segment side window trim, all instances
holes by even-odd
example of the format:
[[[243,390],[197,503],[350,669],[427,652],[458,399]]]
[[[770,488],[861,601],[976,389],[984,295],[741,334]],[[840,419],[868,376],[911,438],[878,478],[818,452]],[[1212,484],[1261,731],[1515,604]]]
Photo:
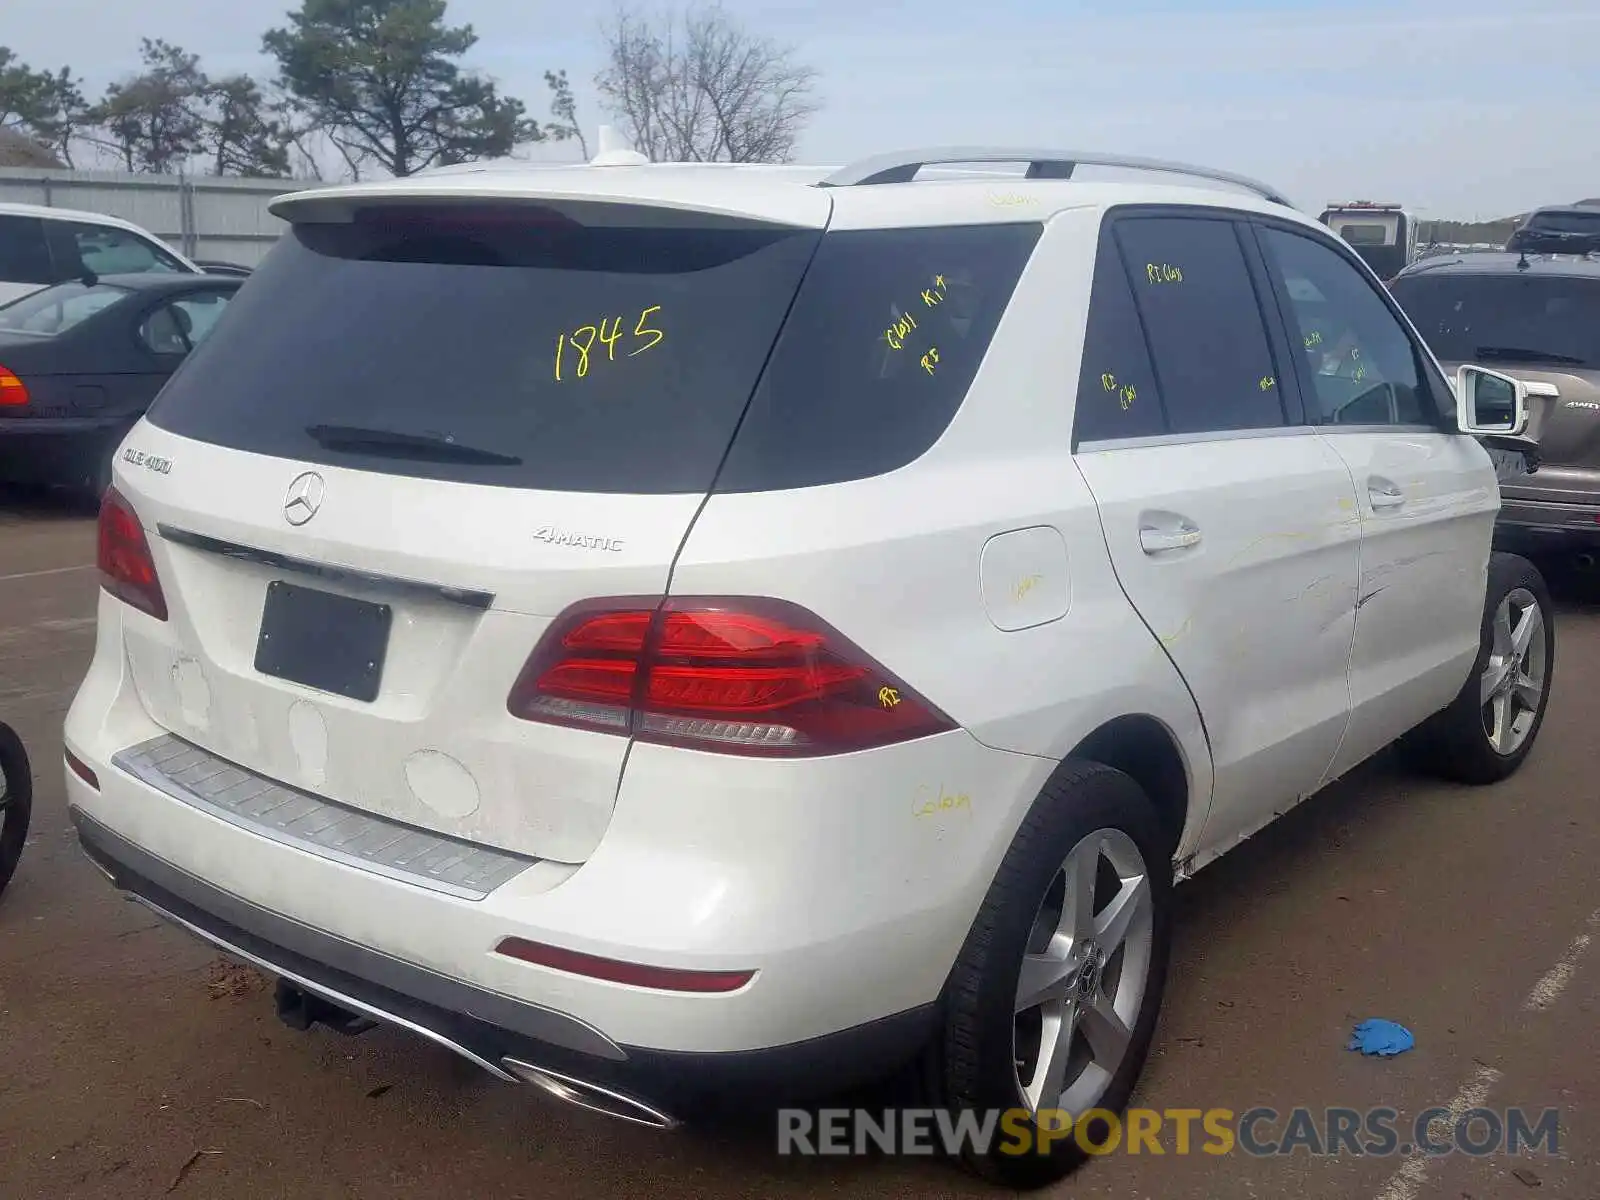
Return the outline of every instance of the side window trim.
[[[1271,267],[1253,224],[1245,220],[1237,220],[1235,230],[1250,273],[1258,305],[1268,337],[1268,344],[1286,425],[1293,427],[1314,427],[1306,402],[1306,381],[1303,370],[1303,355],[1295,353],[1290,324],[1282,307],[1283,297],[1273,278]]]
[[[1386,287],[1372,281],[1370,267],[1340,238],[1330,235],[1325,237],[1292,222],[1280,221],[1263,215],[1251,218],[1252,238],[1267,269],[1268,280],[1277,300],[1278,317],[1288,331],[1294,328],[1290,302],[1281,274],[1260,235],[1266,228],[1305,238],[1325,247],[1346,260],[1395,319],[1409,342],[1414,365],[1419,379],[1426,380],[1430,394],[1438,392],[1429,408],[1434,420],[1425,424],[1409,423],[1401,425],[1343,425],[1312,423],[1321,432],[1369,432],[1374,429],[1399,430],[1431,430],[1448,433],[1457,432],[1448,414],[1454,412],[1454,396],[1422,338]],[[1304,355],[1292,357],[1301,387],[1308,396],[1314,392],[1315,383]]]
[[[1210,443],[1223,440],[1238,441],[1311,435],[1316,427],[1299,424],[1287,424],[1282,426],[1230,430],[1214,430],[1195,432],[1155,434],[1118,438],[1084,439],[1074,450],[1083,453],[1161,446]]]
[[[1268,286],[1274,299],[1275,324],[1283,330],[1283,335],[1292,350],[1293,344],[1293,331],[1297,327],[1281,271],[1275,264],[1262,241],[1261,232],[1268,222],[1250,221],[1250,239],[1265,270]],[[1315,396],[1315,381],[1304,353],[1291,355],[1292,370],[1302,396]],[[1308,426],[1321,429],[1321,425],[1306,410],[1305,419]],[[1283,228],[1274,222],[1273,227]]]

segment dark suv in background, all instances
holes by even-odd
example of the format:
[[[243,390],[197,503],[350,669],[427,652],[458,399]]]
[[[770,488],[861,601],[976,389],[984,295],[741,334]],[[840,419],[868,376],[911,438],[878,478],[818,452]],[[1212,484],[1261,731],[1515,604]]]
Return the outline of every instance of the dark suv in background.
[[[1541,462],[1536,473],[1528,474],[1514,455],[1502,469],[1503,504],[1496,545],[1520,552],[1571,551],[1600,556],[1600,207],[1585,214],[1595,225],[1593,233],[1578,231],[1564,220],[1557,229],[1543,229],[1531,218],[1512,236],[1513,250],[1428,258],[1408,267],[1390,284],[1391,292],[1449,372],[1468,362],[1508,373],[1530,383],[1528,436],[1539,442]]]

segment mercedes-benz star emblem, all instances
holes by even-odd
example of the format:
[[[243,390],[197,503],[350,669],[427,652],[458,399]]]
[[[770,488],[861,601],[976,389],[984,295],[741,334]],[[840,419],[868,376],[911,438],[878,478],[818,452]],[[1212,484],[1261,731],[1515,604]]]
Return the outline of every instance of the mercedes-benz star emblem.
[[[284,518],[293,526],[302,526],[311,520],[319,510],[325,491],[325,480],[315,472],[305,472],[296,478],[289,487],[283,509]]]

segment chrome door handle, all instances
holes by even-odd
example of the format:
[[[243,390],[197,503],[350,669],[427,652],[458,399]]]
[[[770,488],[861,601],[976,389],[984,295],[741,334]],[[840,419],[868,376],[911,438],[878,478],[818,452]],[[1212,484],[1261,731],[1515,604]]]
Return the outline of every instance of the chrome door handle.
[[[1174,527],[1164,528],[1148,524],[1142,524],[1139,532],[1141,547],[1146,554],[1154,554],[1191,547],[1199,543],[1202,535],[1197,526],[1185,521]]]

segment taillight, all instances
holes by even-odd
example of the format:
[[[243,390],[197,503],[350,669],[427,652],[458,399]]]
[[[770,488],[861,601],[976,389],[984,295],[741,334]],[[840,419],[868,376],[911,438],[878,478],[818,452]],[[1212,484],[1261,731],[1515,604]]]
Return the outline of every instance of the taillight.
[[[112,487],[104,494],[99,511],[97,561],[102,587],[113,596],[161,621],[167,620],[168,611],[148,542],[138,517],[125,498]]]
[[[749,755],[812,756],[870,748],[954,729],[956,724],[820,619],[788,601],[750,598],[629,599],[585,602],[568,610],[549,629],[520,674],[507,701],[510,713],[522,719],[630,735],[643,741]]]
[[[18,407],[27,405],[30,400],[29,392],[22,380],[7,368],[0,366],[0,407]]]

